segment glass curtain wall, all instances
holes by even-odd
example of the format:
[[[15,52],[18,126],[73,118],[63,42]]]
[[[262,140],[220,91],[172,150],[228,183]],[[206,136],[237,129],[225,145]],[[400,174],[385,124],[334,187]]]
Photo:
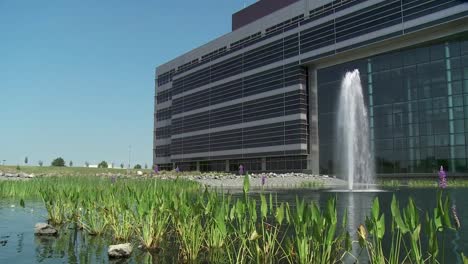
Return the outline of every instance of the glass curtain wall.
[[[466,35],[456,39],[440,41],[412,48],[396,51],[318,70],[318,93],[320,156],[320,165],[321,173],[335,173],[334,154],[336,111],[341,80],[346,71],[356,69],[360,71],[366,106],[368,107],[372,147],[375,155],[377,173],[434,173],[442,165],[450,172],[468,172],[467,166],[468,150],[466,146],[468,139],[468,38]]]

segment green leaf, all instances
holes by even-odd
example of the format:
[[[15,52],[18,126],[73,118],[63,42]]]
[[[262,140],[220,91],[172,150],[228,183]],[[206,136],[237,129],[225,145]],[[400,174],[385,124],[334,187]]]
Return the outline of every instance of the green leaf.
[[[289,225],[290,221],[290,216],[291,212],[290,208],[289,203],[286,203],[286,215],[285,213],[286,217],[286,221]]]
[[[255,229],[250,236],[249,239],[251,241],[252,241],[256,240],[261,237],[257,232]]]
[[[348,216],[347,212],[347,208],[345,208],[345,210],[343,214],[342,224],[342,228],[345,229],[346,229],[347,225],[347,220]]]
[[[272,193],[270,193],[269,196],[269,210],[271,214],[273,211],[273,202]]]
[[[377,237],[382,240],[385,233],[385,223],[384,214],[382,214],[378,222],[377,223]]]
[[[415,229],[412,234],[412,237],[413,241],[418,241],[420,239],[420,235],[421,225],[419,224]]]
[[[463,252],[461,254],[461,259],[462,257],[463,264],[468,264],[468,257],[465,256]]]
[[[361,224],[358,228],[358,232],[357,230],[359,244],[361,248],[364,248],[365,244],[366,246],[367,233],[366,228]]]
[[[372,217],[375,222],[377,222],[379,217],[380,210],[379,205],[379,201],[377,196],[374,200],[372,208]]]
[[[243,187],[244,194],[247,194],[248,193],[250,188],[250,183],[249,176],[248,174],[244,176]]]
[[[266,218],[268,209],[267,206],[267,204],[265,196],[262,193],[260,197],[261,199],[261,212],[262,218]]]
[[[280,203],[282,204],[280,206],[276,208],[276,212],[275,217],[277,222],[281,225],[284,219],[284,203]]]
[[[394,194],[392,199],[391,206],[391,211],[393,219],[396,223],[397,227],[402,233],[403,234],[407,233],[409,231],[407,226],[404,222],[401,216],[399,206],[396,199],[395,195]]]

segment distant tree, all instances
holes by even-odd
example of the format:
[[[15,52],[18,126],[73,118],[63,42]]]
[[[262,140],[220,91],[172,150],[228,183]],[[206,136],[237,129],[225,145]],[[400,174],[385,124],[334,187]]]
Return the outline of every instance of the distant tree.
[[[73,162],[71,160],[69,163],[69,167],[72,167],[73,166]]]
[[[28,164],[28,157],[26,155],[24,162],[26,164]]]
[[[39,160],[38,163],[41,168],[43,165],[43,161],[41,160]]]
[[[141,169],[142,168],[140,164],[136,164],[134,167],[134,169]]]
[[[121,170],[122,169],[124,168],[124,164],[122,162],[120,165]]]
[[[144,168],[147,169],[148,167],[147,163],[146,162]]]
[[[65,162],[63,158],[59,157],[55,159],[54,159],[51,164],[51,166],[59,167],[63,167],[65,166]]]
[[[102,161],[102,162],[98,164],[98,168],[108,168],[108,165],[106,161]]]
[[[16,169],[17,171],[21,170],[20,166],[18,165],[17,164]]]
[[[85,164],[86,167],[89,167],[89,162],[86,161]]]

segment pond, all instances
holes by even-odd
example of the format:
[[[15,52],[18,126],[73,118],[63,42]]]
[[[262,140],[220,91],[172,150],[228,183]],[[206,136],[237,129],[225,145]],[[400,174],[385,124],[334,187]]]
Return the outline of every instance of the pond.
[[[130,259],[117,261],[109,260],[107,256],[107,248],[111,240],[104,237],[92,236],[73,228],[68,228],[60,231],[60,236],[47,238],[34,236],[34,223],[46,221],[47,213],[41,201],[26,201],[26,208],[21,208],[16,200],[7,199],[0,201],[0,263],[119,263],[140,263],[145,262],[172,263],[177,262],[177,257],[169,252],[162,256],[161,253],[149,253],[136,248]],[[436,188],[401,188],[380,192],[337,192],[325,189],[321,190],[299,189],[276,190],[272,193],[277,195],[279,201],[288,201],[293,207],[297,196],[302,197],[307,201],[316,201],[321,207],[325,206],[328,200],[333,197],[337,197],[337,209],[340,220],[345,211],[348,215],[348,229],[354,241],[356,238],[356,229],[360,224],[364,224],[366,216],[370,215],[373,199],[378,196],[381,205],[381,209],[389,220],[390,215],[390,204],[394,193],[400,202],[400,208],[404,207],[410,196],[414,199],[417,209],[421,212],[431,211],[436,205]],[[452,204],[456,206],[461,225],[459,230],[446,233],[443,244],[441,242],[441,254],[445,254],[445,263],[462,263],[459,257],[461,252],[468,253],[468,201],[466,194],[468,188],[450,188],[445,191],[450,197]],[[355,256],[359,254],[357,242],[352,252]],[[366,252],[362,252],[360,259],[365,259]],[[258,193],[252,192],[252,197],[258,197]],[[353,262],[348,258],[347,262]]]

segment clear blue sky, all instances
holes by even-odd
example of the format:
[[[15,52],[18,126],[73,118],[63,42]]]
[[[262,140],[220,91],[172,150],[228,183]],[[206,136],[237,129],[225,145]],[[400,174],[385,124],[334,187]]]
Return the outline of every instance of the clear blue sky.
[[[5,159],[7,164],[22,164],[27,155],[31,164],[36,166],[39,159],[48,165],[58,155],[80,167],[87,161],[94,165],[103,160],[119,164],[128,162],[128,145],[132,146],[132,164],[152,164],[152,147],[154,92],[154,73],[155,67],[188,51],[230,31],[231,27],[231,15],[254,0],[157,1],[153,0],[136,1],[124,0],[86,0],[74,1],[52,0],[43,1],[31,0],[0,0],[0,162]]]

